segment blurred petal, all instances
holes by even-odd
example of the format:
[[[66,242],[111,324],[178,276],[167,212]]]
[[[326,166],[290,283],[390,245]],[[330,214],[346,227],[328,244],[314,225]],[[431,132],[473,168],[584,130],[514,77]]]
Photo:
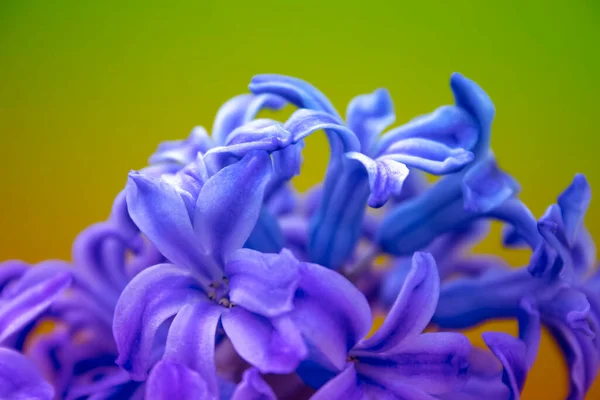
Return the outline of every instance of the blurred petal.
[[[533,306],[533,302],[530,298],[521,299],[521,308],[518,316],[519,330],[519,338],[526,346],[526,363],[528,370],[532,367],[537,357],[541,338],[541,329],[540,312]]]
[[[352,99],[347,108],[346,119],[348,126],[357,136],[361,144],[361,151],[367,155],[369,150],[379,135],[389,126],[395,122],[395,115],[393,103],[388,90],[384,89],[378,89],[369,94],[359,95]]]
[[[310,350],[309,359],[310,365],[306,366],[306,370],[298,370],[299,375],[310,386],[317,387],[323,384],[307,382],[307,376],[313,369],[322,370],[334,370],[338,372],[344,368],[348,352],[362,339],[366,336],[371,326],[371,312],[367,301],[362,293],[348,280],[336,272],[314,264],[301,263],[301,280],[294,304],[294,309],[291,314],[296,325],[302,331]]]
[[[439,277],[436,262],[430,254],[417,252],[413,256],[411,269],[394,304],[388,314],[383,324],[374,335],[360,343],[358,348],[362,350],[375,351],[388,351],[413,336],[421,334],[430,321],[432,316],[436,309],[439,295]]]
[[[394,143],[411,138],[419,138],[434,141],[445,145],[451,148],[462,148],[469,151],[476,143],[478,136],[478,128],[470,115],[463,110],[455,106],[441,106],[432,113],[420,116],[403,125],[393,129],[382,136],[378,144],[378,154],[382,153]]]
[[[178,363],[200,374],[203,378],[210,393],[218,393],[218,385],[215,372],[215,337],[217,328],[221,315],[225,308],[208,301],[200,301],[185,305],[176,315],[169,329],[163,359],[171,362]]]
[[[503,381],[509,388],[511,395],[510,399],[518,400],[523,389],[528,371],[526,358],[527,350],[525,344],[521,341],[503,332],[486,332],[482,335],[486,344],[503,365]]]
[[[168,260],[179,266],[194,269],[203,264],[203,255],[200,241],[194,232],[188,211],[183,200],[172,186],[163,181],[137,173],[131,171],[126,190],[129,213],[138,227]]]
[[[499,169],[494,157],[490,155],[488,158],[474,165],[466,174],[462,183],[462,187],[465,209],[472,212],[487,212],[495,208],[514,195],[519,191],[519,187],[515,180],[509,175]]]
[[[117,364],[131,373],[133,379],[142,380],[146,378],[147,372],[150,368],[154,339],[161,324],[178,313],[185,305],[202,299],[203,293],[198,281],[189,270],[180,268],[170,264],[161,264],[146,269],[132,279],[121,295],[115,309],[113,325],[113,333],[119,352]]]
[[[268,93],[277,95],[282,97],[299,108],[303,108],[322,111],[329,113],[341,119],[339,115],[329,100],[313,86],[302,80],[295,78],[282,75],[272,74],[261,74],[253,77],[249,86],[250,91],[256,94]]]
[[[216,145],[222,145],[226,143],[229,134],[235,129],[254,119],[259,112],[263,109],[279,110],[285,106],[285,100],[279,96],[267,94],[261,95],[243,94],[232,98],[222,105],[215,118],[212,129],[212,137]]]
[[[442,143],[436,142],[431,140],[418,138],[410,138],[391,144],[379,157],[379,159],[393,160],[421,170],[425,172],[437,175],[447,174],[461,170],[466,165],[472,161],[474,157],[470,151],[460,148],[451,148]]]
[[[257,369],[251,368],[244,372],[242,380],[237,386],[230,400],[277,400],[277,398],[269,385],[264,382]]]
[[[156,151],[149,159],[149,164],[174,163],[183,166],[195,160],[199,153],[204,153],[214,146],[213,142],[204,128],[199,125],[193,129],[188,137],[184,140],[167,141],[160,143]]]
[[[194,218],[194,229],[205,248],[221,261],[237,249],[241,248],[248,238],[256,223],[262,206],[264,189],[271,176],[272,171],[271,160],[267,153],[261,152],[249,153],[240,161],[226,167],[210,178],[201,191],[197,200]]]
[[[400,195],[402,190],[403,184],[409,173],[408,168],[404,164],[391,160],[374,160],[360,153],[352,152],[346,154],[346,157],[357,161],[364,166],[368,176],[371,193],[368,200],[369,207],[378,208],[384,205],[390,197]]]
[[[24,399],[51,400],[54,396],[54,390],[52,386],[46,382],[34,364],[24,356],[16,351],[4,348],[0,348],[0,398],[5,399]]]
[[[244,247],[266,253],[276,253],[280,251],[284,244],[284,239],[278,219],[265,207],[262,207],[256,224],[246,242],[244,243]]]
[[[157,363],[151,372],[146,385],[146,398],[158,400],[183,400],[218,399],[218,393],[210,391],[203,376],[187,367],[178,363],[164,360]]]
[[[365,393],[359,382],[356,371],[353,365],[348,365],[345,369],[323,386],[311,397],[311,400],[365,400]]]
[[[25,327],[52,305],[56,298],[68,288],[72,279],[71,273],[61,263],[48,262],[39,264],[35,267],[27,270],[22,277],[4,292],[0,304],[0,343],[4,342],[9,337]]]
[[[222,321],[223,327],[235,349],[242,358],[254,366],[262,373],[288,373],[294,371],[298,365],[306,356],[307,351],[302,337],[290,318],[285,316],[269,319],[250,312],[239,306],[235,306],[223,314]]]
[[[273,317],[281,315],[292,310],[294,296],[300,279],[298,270],[300,262],[287,250],[283,250],[280,254],[265,254],[247,249],[240,249],[233,253],[225,267],[225,272],[229,282],[229,296],[231,301],[247,310],[266,317]]]
[[[467,338],[459,333],[427,333],[408,339],[400,345],[390,351],[379,353],[368,351],[356,350],[351,353],[357,360],[356,369],[360,377],[365,377],[374,384],[392,391],[396,383],[400,383],[430,394],[440,394],[460,390],[466,381],[469,365],[467,358],[471,350],[471,346]]]
[[[569,243],[573,245],[577,235],[582,226],[585,215],[591,200],[591,189],[584,174],[577,174],[574,178],[572,182],[558,198],[557,203],[560,207],[562,218],[565,228],[566,235]]]

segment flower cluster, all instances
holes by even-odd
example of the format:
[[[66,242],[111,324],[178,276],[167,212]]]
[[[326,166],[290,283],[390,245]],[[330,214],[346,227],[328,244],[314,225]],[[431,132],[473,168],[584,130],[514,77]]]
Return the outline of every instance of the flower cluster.
[[[251,80],[249,93],[232,98],[220,108],[210,133],[197,126],[185,140],[161,143],[145,168],[130,173],[126,187],[117,195],[108,219],[84,230],[74,241],[72,262],[47,261],[31,267],[20,261],[6,261],[0,267],[0,399],[256,399],[357,399],[518,399],[537,354],[542,324],[554,335],[568,361],[570,378],[569,399],[583,399],[598,372],[600,355],[600,280],[593,241],[582,223],[592,194],[584,176],[578,174],[538,220],[518,198],[519,184],[497,165],[489,145],[495,107],[479,85],[457,73],[449,81],[455,102],[394,128],[394,107],[388,91],[381,89],[354,98],[347,108],[345,121],[324,95],[303,80],[279,75],[258,75]],[[321,130],[327,135],[331,153],[324,182],[305,193],[296,192],[289,181],[300,172],[305,137]],[[505,223],[504,246],[530,248],[530,264],[514,269],[497,257],[469,252],[485,234],[492,219]],[[497,318],[518,320],[518,338],[498,331],[483,334],[487,349],[474,347],[458,330]],[[256,118],[262,109],[279,110],[288,104],[299,108],[285,122]],[[428,183],[425,173],[441,176],[435,183]],[[374,325],[374,316],[385,314],[383,323]]]

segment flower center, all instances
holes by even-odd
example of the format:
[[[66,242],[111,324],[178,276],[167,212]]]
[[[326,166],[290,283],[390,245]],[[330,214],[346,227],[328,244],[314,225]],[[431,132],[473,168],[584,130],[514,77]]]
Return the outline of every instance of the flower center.
[[[229,298],[229,281],[227,277],[223,276],[221,280],[216,280],[210,283],[209,286],[208,296],[210,300],[222,306],[227,308],[231,308],[235,306],[235,303],[231,302]]]

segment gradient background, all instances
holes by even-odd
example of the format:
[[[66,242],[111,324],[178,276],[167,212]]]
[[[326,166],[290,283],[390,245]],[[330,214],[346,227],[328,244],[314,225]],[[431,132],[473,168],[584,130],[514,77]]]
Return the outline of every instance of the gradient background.
[[[71,241],[82,228],[107,216],[113,197],[124,185],[128,169],[144,167],[147,157],[161,140],[184,138],[195,124],[209,127],[220,103],[244,91],[252,75],[267,72],[294,75],[310,81],[328,95],[341,111],[352,96],[383,86],[389,88],[395,100],[398,123],[452,101],[447,79],[456,70],[477,81],[492,96],[497,108],[492,145],[501,164],[523,184],[522,197],[539,216],[577,172],[585,172],[593,188],[600,188],[598,110],[600,94],[600,3],[590,0],[547,2],[515,2],[443,1],[419,5],[377,0],[359,1],[269,1],[255,2],[241,1],[137,2],[105,1],[101,2],[2,0],[0,4],[0,202],[0,259],[19,258],[34,262],[47,258],[69,258]],[[567,391],[564,365],[549,337],[544,338],[540,356],[526,387],[524,399],[563,399]],[[309,139],[302,176],[295,182],[303,190],[322,177],[328,150],[323,134]],[[498,244],[498,228],[478,250],[504,254],[516,265],[526,262],[529,253],[502,250]],[[594,203],[586,221],[593,235],[600,239],[600,203]],[[494,323],[472,331],[470,335],[480,345],[479,333],[485,329],[515,330],[514,324]],[[600,381],[587,398],[600,399]]]

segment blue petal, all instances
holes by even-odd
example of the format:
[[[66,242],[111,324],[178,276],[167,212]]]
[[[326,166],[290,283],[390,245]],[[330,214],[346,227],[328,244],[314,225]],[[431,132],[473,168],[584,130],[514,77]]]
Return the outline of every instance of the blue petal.
[[[389,126],[395,122],[395,115],[393,102],[389,93],[386,89],[377,89],[373,93],[360,95],[352,99],[347,108],[346,119],[348,126],[357,136],[361,144],[361,150],[364,154],[368,154],[377,137]]]
[[[261,210],[256,224],[250,235],[244,245],[244,247],[266,253],[276,253],[280,251],[284,245],[284,239],[278,219],[268,211],[264,206]]]
[[[240,249],[232,254],[225,267],[225,272],[229,282],[229,292],[230,300],[245,309],[266,317],[275,317],[291,311],[293,307],[293,301],[300,278],[299,273],[299,262],[288,250],[284,250],[279,254],[265,254],[247,249]]]
[[[349,364],[346,368],[317,391],[311,398],[311,400],[365,400],[365,393],[362,386],[361,386],[355,369],[353,365]]]
[[[465,209],[472,212],[488,212],[502,204],[502,203],[519,192],[519,187],[516,181],[509,175],[499,169],[494,157],[491,155],[486,159],[476,164],[466,173],[462,183],[462,187]]]
[[[383,324],[374,335],[360,343],[357,348],[367,351],[384,351],[392,349],[411,337],[421,334],[429,323],[436,308],[439,295],[439,277],[436,262],[429,253],[415,253],[412,260],[412,267],[396,299]]]
[[[521,341],[503,332],[487,332],[482,335],[486,344],[503,365],[503,382],[508,386],[511,395],[510,399],[518,400],[523,389],[527,375],[528,370],[527,363],[527,350],[525,344]]]
[[[50,400],[54,398],[54,389],[43,377],[34,364],[23,355],[13,350],[0,347],[0,398],[5,399],[25,399]]]
[[[459,171],[475,159],[472,152],[461,148],[451,148],[442,143],[426,139],[418,138],[410,138],[391,144],[379,157],[379,159],[389,159],[406,164],[407,166],[419,169],[425,172],[437,175],[447,174]]]
[[[360,153],[354,152],[346,153],[346,157],[360,162],[364,167],[368,175],[371,193],[368,200],[368,206],[375,208],[382,207],[388,200],[391,196],[400,196],[404,182],[410,172],[404,164],[391,160],[374,160]]]
[[[167,141],[160,144],[154,154],[150,157],[149,162],[152,165],[165,163],[172,164],[177,164],[181,167],[195,160],[199,153],[204,153],[214,146],[213,142],[206,131],[203,127],[198,126],[193,129],[190,134],[185,140]]]
[[[272,389],[264,381],[256,368],[250,368],[244,372],[241,382],[237,386],[230,400],[278,400]]]
[[[226,143],[229,135],[233,130],[241,126],[254,119],[259,112],[263,109],[279,110],[284,107],[286,103],[284,99],[278,96],[267,94],[261,95],[243,94],[233,98],[224,103],[218,111],[213,124],[212,131],[212,138],[217,145],[222,145]]]
[[[160,361],[153,369],[148,379],[146,386],[146,398],[160,400],[172,400],[176,399],[187,400],[197,400],[201,399],[214,400],[218,400],[218,394],[209,389],[204,376],[179,363],[170,361]]]
[[[577,235],[582,226],[585,215],[591,200],[591,189],[584,174],[577,174],[574,178],[572,182],[558,198],[557,202],[560,208],[562,219],[564,223],[566,235],[569,243],[573,245]]]
[[[320,92],[316,88],[304,81],[299,79],[282,75],[272,74],[262,74],[253,77],[249,86],[250,91],[256,94],[269,93],[280,96],[298,107],[326,112],[341,119],[339,115],[329,100]]]
[[[382,136],[377,145],[378,155],[383,153],[391,146],[395,143],[410,138],[417,138],[426,139],[443,144],[451,148],[462,148],[466,150],[472,149],[478,138],[478,128],[470,115],[462,109],[455,106],[443,106],[429,114],[418,117],[408,123],[393,129]]]
[[[197,236],[207,250],[221,262],[235,250],[241,248],[250,235],[257,221],[262,206],[265,187],[271,177],[272,171],[271,159],[266,152],[250,153],[240,161],[226,167],[213,176],[203,187],[197,199],[194,220],[194,229]]]
[[[180,268],[170,264],[159,264],[143,271],[131,280],[121,295],[115,309],[113,325],[113,332],[119,353],[117,364],[131,373],[133,380],[144,380],[151,365],[153,345],[155,337],[161,324],[177,314],[185,305],[199,300],[206,299],[199,282],[189,270]]]

